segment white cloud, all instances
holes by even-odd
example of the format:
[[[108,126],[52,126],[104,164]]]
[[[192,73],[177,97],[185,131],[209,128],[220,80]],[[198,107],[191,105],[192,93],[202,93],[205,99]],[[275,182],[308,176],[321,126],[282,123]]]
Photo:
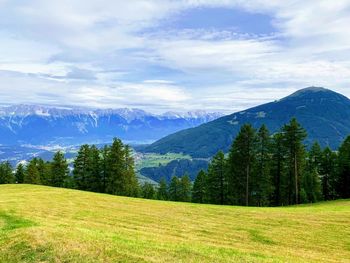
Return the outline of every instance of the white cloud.
[[[195,0],[153,0],[114,1],[102,0],[53,1],[35,0],[23,2],[0,0],[0,71],[0,99],[15,102],[19,101],[75,104],[82,105],[87,103],[92,106],[137,106],[155,110],[180,107],[189,108],[193,107],[226,110],[239,109],[272,99],[309,85],[326,86],[350,95],[350,91],[346,86],[350,80],[350,36],[348,32],[350,21],[350,1],[291,1]],[[247,12],[269,15],[276,32],[266,35],[241,34],[228,29],[219,31],[214,28],[192,29],[163,29],[162,24],[170,17],[192,8],[206,8],[211,7],[235,8]]]

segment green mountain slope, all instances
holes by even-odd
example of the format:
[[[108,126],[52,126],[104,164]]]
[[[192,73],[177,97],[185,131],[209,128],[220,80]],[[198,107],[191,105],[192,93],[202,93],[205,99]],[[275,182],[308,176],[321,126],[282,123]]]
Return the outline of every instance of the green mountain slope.
[[[198,127],[184,130],[165,137],[150,145],[143,150],[146,152],[164,153],[171,152],[188,154],[194,157],[210,157],[220,150],[228,151],[233,139],[236,136],[242,124],[249,123],[257,128],[264,124],[273,132],[277,131],[282,125],[288,122],[292,117],[296,117],[309,134],[306,143],[311,143],[316,140],[323,146],[328,145],[334,148],[338,147],[345,137],[350,134],[350,101],[347,97],[327,89],[314,87],[299,90],[299,91],[283,99],[252,108],[226,116],[202,125]]]
[[[349,243],[350,229],[350,201],[346,200],[294,207],[274,208],[235,207],[156,201],[106,195],[65,189],[28,185],[0,185],[0,262],[181,262],[346,262],[350,257]]]

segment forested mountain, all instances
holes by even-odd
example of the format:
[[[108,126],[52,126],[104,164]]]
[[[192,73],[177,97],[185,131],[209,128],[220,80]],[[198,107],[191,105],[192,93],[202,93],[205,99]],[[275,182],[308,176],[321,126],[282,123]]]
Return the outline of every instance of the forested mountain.
[[[152,114],[138,109],[119,109],[93,110],[77,108],[58,108],[33,105],[15,105],[15,106],[0,107],[0,144],[9,145],[21,145],[25,144],[40,145],[57,144],[66,145],[86,143],[96,143],[109,141],[116,136],[128,142],[140,143],[153,141],[172,133],[187,128],[194,127],[222,116],[220,113],[207,113],[202,111],[189,112],[182,114],[170,112],[159,115]]]
[[[232,114],[204,124],[197,127],[184,130],[165,137],[145,148],[144,151],[149,152],[164,153],[171,152],[188,154],[194,157],[211,157],[220,150],[227,152],[234,138],[243,124],[250,123],[254,128],[258,128],[264,123],[271,132],[276,132],[281,126],[289,121],[292,117],[296,117],[301,124],[306,130],[308,134],[306,141],[308,145],[317,140],[321,146],[329,146],[334,149],[338,147],[345,137],[350,134],[350,100],[346,97],[340,94],[324,88],[310,87],[298,91],[289,96],[277,101],[265,104],[239,112]]]

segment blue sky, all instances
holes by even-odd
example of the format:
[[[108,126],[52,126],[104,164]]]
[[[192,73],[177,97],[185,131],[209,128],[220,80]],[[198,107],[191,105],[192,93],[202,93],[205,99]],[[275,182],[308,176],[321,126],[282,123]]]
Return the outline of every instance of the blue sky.
[[[304,1],[180,0],[148,0],[119,1],[97,0],[52,1],[38,0],[19,1],[13,0],[0,0],[0,104],[17,103],[83,106],[105,108],[134,107],[157,113],[170,110],[183,111],[201,109],[228,113],[280,98],[306,86],[323,86],[350,96],[349,84],[350,78],[350,1],[339,0],[335,1]]]

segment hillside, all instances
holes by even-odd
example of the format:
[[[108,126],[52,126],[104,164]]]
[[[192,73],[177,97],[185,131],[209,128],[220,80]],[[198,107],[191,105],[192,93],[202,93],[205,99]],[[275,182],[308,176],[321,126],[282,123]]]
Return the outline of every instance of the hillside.
[[[149,113],[139,109],[91,109],[50,107],[35,105],[12,105],[14,106],[0,107],[0,144],[9,145],[23,145],[27,144],[36,145],[74,145],[86,143],[96,143],[109,141],[113,138],[118,137],[122,139],[133,143],[152,142],[174,132],[187,128],[194,127],[222,116],[220,113],[208,113],[204,111],[196,111],[179,114],[179,113],[170,112],[159,115]]]
[[[273,208],[234,207],[166,202],[137,199],[40,186],[22,185],[0,185],[0,262],[218,262],[349,262],[350,254],[350,225],[350,200],[345,200],[293,207]]]
[[[281,126],[288,122],[292,117],[296,117],[308,133],[308,140],[305,142],[309,144],[316,140],[323,146],[327,145],[333,148],[338,147],[345,137],[350,134],[350,101],[347,97],[327,89],[322,88],[310,87],[299,91],[291,95],[280,100],[265,104],[226,116],[220,118],[197,127],[184,130],[168,136],[152,144],[144,149],[145,152],[165,153],[170,152],[188,154],[194,157],[208,157],[212,156],[220,150],[227,152],[234,138],[243,124],[250,123],[257,128],[264,124],[273,132],[277,131]]]

